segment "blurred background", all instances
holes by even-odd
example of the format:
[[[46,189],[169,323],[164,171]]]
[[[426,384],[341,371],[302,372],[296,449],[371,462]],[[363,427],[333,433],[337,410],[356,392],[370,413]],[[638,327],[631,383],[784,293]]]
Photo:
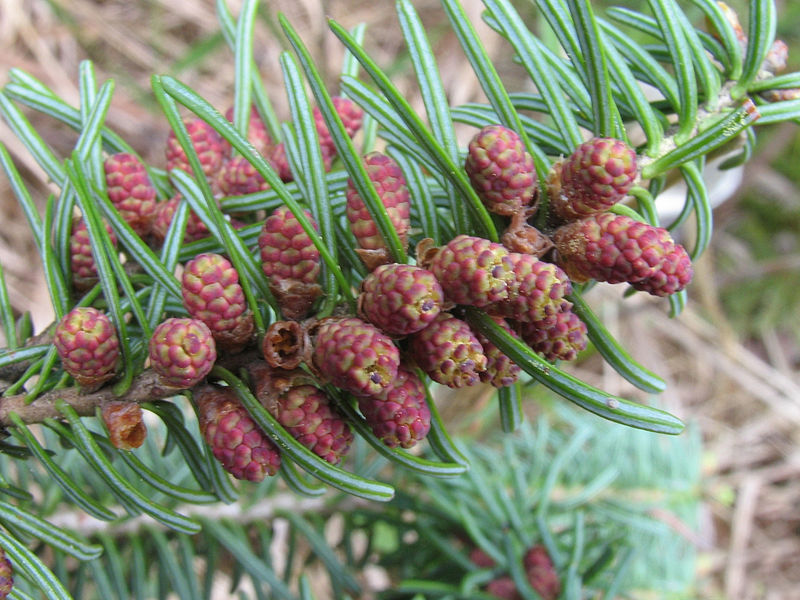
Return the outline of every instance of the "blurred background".
[[[667,318],[667,303],[637,295],[623,302],[618,289],[600,285],[587,297],[601,317],[637,360],[667,379],[668,388],[659,401],[664,408],[698,425],[703,437],[700,531],[685,531],[686,541],[698,551],[697,586],[699,598],[800,598],[800,303],[800,129],[793,125],[758,129],[758,145],[739,185],[725,194],[714,213],[715,233],[711,248],[698,263],[687,309],[678,319]],[[182,79],[221,110],[231,105],[233,93],[233,58],[218,30],[211,0],[0,0],[0,84],[5,84],[8,69],[16,66],[32,74],[69,102],[78,105],[78,62],[92,59],[101,82],[113,77],[117,87],[107,122],[153,165],[163,166],[167,125],[149,90],[149,75],[164,72]],[[288,118],[277,56],[287,45],[273,16],[282,11],[301,33],[333,87],[343,58],[340,45],[326,29],[329,16],[348,27],[367,22],[366,47],[408,97],[420,107],[393,6],[388,0],[273,0],[264,3],[256,44],[260,70],[281,118]],[[0,177],[0,256],[15,308],[32,311],[37,329],[51,322],[50,304],[28,226],[5,177]],[[436,0],[414,0],[414,4],[426,24],[452,104],[482,99],[480,90]],[[51,190],[43,173],[2,122],[0,134],[41,206]],[[640,393],[591,356],[571,368],[575,374],[613,393],[644,400]],[[779,2],[778,36],[790,44],[789,67],[800,66],[800,4]],[[525,84],[501,39],[483,27],[483,39],[511,91]],[[59,154],[69,153],[75,142],[75,133],[38,114],[30,113],[31,122]],[[464,0],[465,9],[480,27],[480,1]],[[535,23],[535,12],[527,1],[519,6]]]

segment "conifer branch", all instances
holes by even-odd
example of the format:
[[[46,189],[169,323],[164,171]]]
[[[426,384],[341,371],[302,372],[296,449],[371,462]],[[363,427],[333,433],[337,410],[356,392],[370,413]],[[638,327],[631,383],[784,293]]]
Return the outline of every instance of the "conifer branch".
[[[291,510],[298,514],[328,514],[334,511],[347,511],[369,506],[368,501],[350,496],[333,504],[328,496],[309,498],[299,498],[293,493],[282,492],[271,494],[258,503],[252,504],[248,501],[239,501],[229,504],[217,503],[210,505],[187,504],[174,507],[178,512],[191,518],[208,519],[219,521],[223,519],[245,524],[272,519],[282,511]],[[165,526],[153,523],[152,519],[146,516],[140,516],[119,522],[109,522],[89,516],[81,511],[62,511],[48,519],[55,527],[80,531],[87,537],[104,534],[116,537],[135,535],[145,529],[160,528],[167,530]]]
[[[37,587],[48,597],[210,597],[212,581],[234,559],[232,596],[245,572],[261,597],[312,600],[296,565],[316,562],[328,570],[333,597],[362,597],[355,573],[378,553],[394,566],[392,594],[488,598],[505,579],[523,598],[629,594],[626,570],[654,547],[661,563],[672,532],[652,526],[661,514],[674,521],[689,493],[654,493],[666,478],[696,488],[698,437],[683,424],[654,405],[642,405],[595,388],[559,367],[592,344],[608,365],[640,389],[657,395],[667,384],[626,352],[583,298],[595,280],[621,284],[668,299],[675,315],[684,304],[693,261],[707,248],[714,225],[703,163],[747,136],[745,148],[721,168],[747,161],[755,144],[752,125],[798,119],[800,73],[774,76],[786,67],[786,45],[774,40],[776,13],[772,0],[753,1],[746,35],[733,12],[713,0],[696,0],[711,25],[697,29],[676,0],[649,0],[650,12],[612,7],[599,19],[589,0],[538,0],[534,3],[556,37],[557,48],[507,0],[482,0],[486,24],[505,40],[533,86],[511,94],[459,0],[442,0],[443,10],[486,100],[452,107],[424,24],[410,0],[397,0],[395,7],[424,108],[421,115],[368,48],[362,27],[350,32],[331,19],[328,24],[347,54],[338,93],[328,87],[306,42],[283,16],[273,30],[290,42],[280,60],[292,120],[278,122],[252,50],[259,0],[247,0],[236,18],[221,0],[216,13],[235,62],[234,111],[226,117],[186,83],[168,75],[152,76],[153,91],[172,129],[166,171],[145,162],[104,124],[115,83],[97,81],[90,61],[81,63],[79,107],[70,106],[35,78],[14,68],[0,95],[0,113],[28,152],[62,190],[49,196],[42,217],[10,155],[0,143],[0,163],[29,222],[58,322],[32,338],[30,323],[16,322],[0,268],[0,323],[9,345],[0,351],[0,378],[9,396],[0,397],[0,431],[23,444],[0,440],[0,539],[20,575],[15,597],[32,598]],[[469,350],[470,383],[497,384],[501,427],[509,432],[499,453],[485,438],[463,445],[446,430],[433,398],[431,380],[456,388],[466,381],[444,373],[454,338]],[[303,363],[317,376],[280,386],[253,366],[290,353],[291,335],[275,335],[276,318],[296,318],[328,321],[303,333]],[[23,105],[66,124],[80,134],[73,152],[60,157],[21,110]],[[557,405],[533,427],[522,418],[532,381],[616,425]],[[667,229],[658,228],[657,198],[670,174],[679,172],[689,187],[684,210]],[[128,452],[107,416],[120,400],[141,418],[140,402],[161,418],[123,438],[140,451]],[[111,320],[90,338],[67,337],[62,319],[77,305]],[[601,237],[592,227],[612,227],[613,244],[627,244],[624,261],[610,270],[587,247]],[[175,327],[179,341],[153,336],[162,321],[188,315],[209,330],[189,352],[187,327]],[[266,560],[283,517],[290,554],[284,571]],[[697,234],[690,253],[669,236],[694,214]],[[431,269],[419,294],[392,285],[403,273]],[[194,360],[192,377],[164,385],[185,350]],[[309,267],[295,271],[284,239],[298,235]],[[532,557],[548,567],[549,589],[532,581],[524,563]],[[456,144],[454,121],[481,129],[465,150]],[[403,403],[416,417],[378,416],[383,403]],[[314,445],[340,430],[336,461]],[[153,402],[184,394],[192,397],[198,421],[176,402]],[[332,541],[324,529],[333,515],[345,522],[340,540]],[[418,306],[425,313],[394,324],[397,307]],[[515,165],[480,165],[502,148]],[[520,192],[511,199],[489,194],[497,183]],[[640,125],[647,140],[634,149],[627,133]],[[352,551],[355,534],[369,539],[363,557]],[[89,419],[103,409],[109,437]],[[400,541],[396,553],[384,548],[388,530]],[[385,297],[400,298],[392,310],[373,307]],[[265,331],[275,353],[255,348]],[[646,97],[642,83],[657,89],[660,99]],[[30,540],[53,550],[33,555]],[[249,481],[234,489],[226,473]],[[194,564],[205,565],[204,582],[194,575]],[[193,263],[199,253],[226,255]],[[130,167],[135,178],[112,182]],[[385,254],[390,270],[375,274]],[[636,31],[656,41],[640,45]],[[637,248],[656,264],[637,260]],[[404,441],[393,431],[413,429]],[[602,177],[622,171],[610,185]]]
[[[44,393],[31,402],[26,402],[26,393],[0,398],[0,425],[5,426],[13,425],[8,418],[9,413],[14,412],[26,423],[38,423],[50,418],[60,419],[63,415],[56,407],[56,401],[62,400],[72,407],[80,416],[94,416],[97,408],[108,402],[117,401],[143,403],[174,396],[186,391],[160,384],[157,374],[151,369],[146,369],[135,377],[130,387],[124,394],[115,395],[113,385],[106,385],[97,391],[86,392],[75,386],[52,390]],[[236,370],[257,359],[258,355],[256,351],[248,352],[223,358],[220,363],[229,369]]]

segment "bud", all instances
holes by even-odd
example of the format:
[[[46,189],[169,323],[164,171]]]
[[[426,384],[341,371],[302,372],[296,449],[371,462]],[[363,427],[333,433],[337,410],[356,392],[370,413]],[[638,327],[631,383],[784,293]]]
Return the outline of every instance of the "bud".
[[[143,444],[147,434],[147,430],[143,420],[143,412],[139,404],[134,402],[110,401],[102,406],[102,418],[109,432],[109,438],[114,447],[124,450],[131,450],[139,447]]]

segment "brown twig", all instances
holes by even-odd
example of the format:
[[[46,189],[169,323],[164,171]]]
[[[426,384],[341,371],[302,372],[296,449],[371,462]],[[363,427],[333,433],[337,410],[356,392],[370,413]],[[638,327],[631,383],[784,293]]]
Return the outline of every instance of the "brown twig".
[[[107,385],[96,391],[87,393],[76,387],[63,388],[46,392],[30,403],[26,403],[26,394],[20,394],[0,399],[0,425],[7,426],[12,424],[8,417],[9,413],[14,412],[26,423],[37,423],[49,418],[60,418],[61,414],[56,407],[56,402],[61,399],[68,404],[81,416],[93,416],[96,408],[110,401],[119,401],[141,403],[174,396],[187,391],[164,386],[159,381],[157,375],[151,369],[147,369],[135,377],[131,386],[124,394],[115,395],[112,385]],[[244,353],[225,357],[218,360],[219,364],[230,370],[237,370],[260,357],[254,350]]]

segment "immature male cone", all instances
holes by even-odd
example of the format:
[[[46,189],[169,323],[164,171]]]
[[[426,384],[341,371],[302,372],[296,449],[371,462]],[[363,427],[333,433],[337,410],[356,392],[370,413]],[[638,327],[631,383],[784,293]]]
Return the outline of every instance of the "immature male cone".
[[[259,482],[267,476],[275,475],[280,467],[281,461],[279,450],[273,442],[256,424],[239,400],[233,388],[205,384],[194,391],[193,400],[197,407],[199,423],[202,435],[210,447],[214,456],[228,472],[238,479]]]
[[[458,304],[485,307],[508,298],[509,285],[513,279],[512,266],[507,249],[501,244],[477,237],[462,234],[454,238],[442,247],[435,248],[429,239],[423,240],[417,246],[418,263],[432,272],[440,283],[447,299]]]
[[[224,161],[221,166],[216,177],[216,182],[223,196],[235,196],[251,194],[269,189],[269,185],[251,163],[244,156],[235,156]]]
[[[408,231],[410,227],[410,197],[405,178],[398,164],[388,155],[376,151],[366,154],[363,159],[364,166],[382,204],[404,248],[408,245]],[[388,249],[364,201],[359,194],[352,180],[348,180],[346,192],[346,216],[352,231],[360,247],[356,250],[370,271],[381,264],[385,264],[391,261]]]
[[[75,290],[84,291],[91,289],[98,281],[97,268],[92,251],[92,244],[86,223],[83,218],[74,218],[69,241],[70,255],[70,266]],[[109,225],[104,222],[104,226],[114,247],[117,245],[117,238]]]
[[[248,122],[247,139],[261,155],[266,157],[273,145],[273,141],[264,122],[261,118],[255,106],[251,106]],[[232,123],[234,122],[234,108],[230,107],[225,114],[226,119]]]
[[[376,437],[389,447],[411,448],[426,437],[430,429],[431,421],[430,410],[427,403],[425,386],[416,373],[408,364],[400,363],[397,377],[391,386],[379,395],[358,398],[359,408]]]
[[[270,288],[279,304],[284,316],[289,319],[301,319],[309,313],[315,300],[321,295],[322,290],[317,282],[321,267],[320,253],[298,220],[287,206],[283,205],[275,209],[263,224],[258,240],[262,270],[269,279]],[[308,210],[302,212],[316,229],[316,224]]]
[[[473,187],[488,210],[497,214],[509,216],[519,212],[530,205],[536,195],[537,187],[537,177],[534,163],[517,132],[500,125],[491,125],[484,128],[473,137],[468,146],[465,168]]]
[[[187,202],[179,192],[169,199],[157,204],[155,218],[153,223],[151,232],[154,239],[160,244],[165,240],[170,226],[173,220],[175,213],[181,202]],[[207,237],[211,234],[208,229],[194,210],[190,208],[186,224],[183,241],[187,243]]]
[[[541,260],[531,255],[511,252],[508,257],[511,267],[512,277],[509,283],[507,298],[487,308],[490,313],[523,322],[542,322],[547,319],[554,320],[557,314],[571,307],[571,303],[565,298],[573,290],[566,273],[556,265]]]
[[[183,318],[169,318],[156,327],[149,343],[149,356],[151,365],[164,386],[180,389],[187,389],[193,387],[202,381],[213,367],[217,357],[215,341],[209,328],[199,319]]]
[[[549,194],[551,210],[562,220],[571,220],[607,210],[626,196],[638,177],[636,153],[624,142],[618,139],[597,137],[580,144],[572,154],[556,167],[555,176],[549,178]]]
[[[572,310],[568,309],[557,314],[554,319],[530,322],[519,322],[519,331],[521,338],[535,351],[549,361],[563,360],[567,361],[574,360],[580,352],[586,348],[588,340],[588,334],[586,326]]]
[[[380,394],[395,381],[400,360],[398,349],[390,339],[373,325],[355,317],[331,318],[321,321],[315,332],[313,355],[313,363],[323,376],[336,386],[357,396],[368,396]]]
[[[350,99],[342,96],[333,96],[331,99],[335,109],[343,124],[348,137],[353,138],[357,131],[361,128],[364,114],[361,108]],[[318,106],[313,108],[313,117],[319,140],[326,171],[330,169],[332,161],[336,154],[336,148],[329,130]]]
[[[252,313],[249,311],[237,271],[227,259],[221,255],[213,253],[204,253],[196,256],[185,265],[181,283],[181,289],[184,305],[191,316],[202,321],[208,326],[218,346],[222,349],[232,352],[241,350],[250,340],[253,334],[254,322]]]
[[[540,595],[543,600],[556,600],[559,596],[561,592],[561,582],[552,559],[549,554],[545,546],[540,543],[528,549],[523,557],[523,566],[529,583],[534,590]]]
[[[567,273],[573,281],[582,282],[591,279],[613,283],[629,282],[634,288],[659,296],[665,296],[681,290],[690,282],[693,272],[690,258],[682,246],[675,243],[667,230],[638,221],[626,216],[605,212],[566,224],[555,231],[553,238],[557,252],[557,262]]]
[[[150,230],[155,217],[156,207],[156,190],[149,178],[145,165],[133,154],[123,152],[110,155],[104,160],[104,168],[108,197],[123,218],[139,236],[145,236]]]
[[[476,332],[476,337],[483,347],[487,360],[487,365],[486,370],[480,373],[480,378],[482,382],[489,383],[497,388],[507,387],[513,385],[518,379],[522,369],[515,363],[493,343],[481,333]],[[505,319],[497,316],[492,316],[493,320],[508,333],[514,337],[519,337],[512,329]]]
[[[120,354],[117,332],[109,317],[101,311],[92,307],[76,307],[61,319],[55,328],[53,342],[65,370],[82,386],[89,388],[95,388],[114,377]]]
[[[415,360],[422,369],[436,382],[454,388],[469,386],[479,383],[481,374],[487,367],[487,358],[481,344],[466,322],[453,316],[452,314],[444,312],[439,314],[437,318],[423,330],[410,336],[410,349]]]
[[[313,380],[306,372],[299,369],[290,371],[270,368],[264,363],[259,361],[247,366],[254,384],[257,399],[297,441],[323,459],[334,465],[340,464],[352,445],[354,437],[347,420],[337,411],[332,399],[322,390],[312,384]]]
[[[423,329],[439,314],[444,299],[442,289],[432,272],[415,266],[393,263],[378,267],[363,280],[358,300],[360,314],[384,332],[390,335],[404,336]]]
[[[228,155],[230,147],[226,140],[208,124],[199,118],[188,118],[184,122],[187,132],[193,146],[198,156],[203,172],[210,181],[214,179],[224,159]],[[191,175],[192,171],[187,155],[181,146],[173,130],[169,131],[166,148],[167,172],[179,168]]]

